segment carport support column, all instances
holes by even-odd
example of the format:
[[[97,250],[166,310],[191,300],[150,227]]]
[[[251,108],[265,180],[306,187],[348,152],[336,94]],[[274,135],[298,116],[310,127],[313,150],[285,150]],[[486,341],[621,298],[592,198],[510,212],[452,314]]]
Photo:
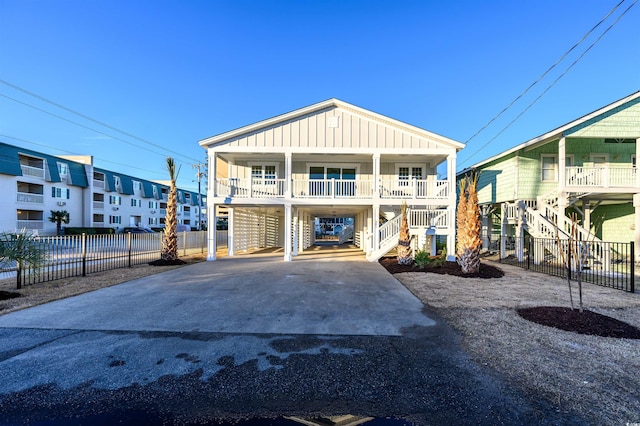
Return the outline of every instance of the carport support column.
[[[292,261],[292,206],[289,204],[285,204],[285,216],[284,221],[285,231],[284,240],[284,261]]]
[[[634,236],[634,240],[635,260],[638,261],[640,260],[640,194],[633,194],[633,203],[635,210],[634,221],[635,225]]]
[[[235,217],[235,209],[229,206],[228,211],[228,240],[227,238],[228,244],[228,256],[235,256],[234,241]]]
[[[216,204],[211,204],[207,213],[209,222],[207,233],[207,261],[212,261],[216,260],[217,242],[217,230],[215,225],[216,223],[216,217],[215,213],[216,209]],[[213,223],[213,226],[210,225]]]
[[[380,155],[381,154],[377,153],[372,155],[373,163],[373,184],[374,198],[380,198]]]
[[[373,239],[372,237],[373,245],[373,250],[374,252],[379,249],[380,240],[379,226],[380,206],[375,204],[373,207],[372,227]]]
[[[297,256],[298,255],[299,245],[299,235],[300,231],[299,220],[298,208],[294,207],[293,210],[293,239],[292,237],[293,243],[293,256]]]

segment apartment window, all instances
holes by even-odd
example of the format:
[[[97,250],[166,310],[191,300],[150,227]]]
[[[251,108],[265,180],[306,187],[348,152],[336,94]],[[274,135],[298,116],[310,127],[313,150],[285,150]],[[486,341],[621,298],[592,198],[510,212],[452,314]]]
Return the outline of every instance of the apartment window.
[[[552,182],[557,181],[557,176],[558,164],[556,155],[541,155],[541,171],[542,169],[541,180],[544,182]]]
[[[131,199],[131,206],[134,207],[141,207],[142,203],[141,200],[137,199]]]
[[[122,217],[120,216],[109,216],[109,224],[121,224]]]
[[[116,196],[110,195],[109,198],[109,204],[116,205],[121,205],[121,198],[120,196]]]
[[[68,174],[68,165],[65,163],[57,163],[59,174],[65,176]]]
[[[52,187],[52,197],[55,198],[69,199],[70,192],[71,191],[67,188]]]
[[[93,220],[94,224],[97,223],[104,223],[104,215],[102,214],[93,214]]]
[[[149,219],[148,217],[148,224],[151,225],[158,225],[158,218],[154,217],[150,217]]]
[[[142,187],[141,186],[141,182],[137,181],[133,181],[133,189],[137,191],[140,191]]]
[[[149,201],[148,203],[148,207],[151,209],[158,209],[158,202],[154,201]]]

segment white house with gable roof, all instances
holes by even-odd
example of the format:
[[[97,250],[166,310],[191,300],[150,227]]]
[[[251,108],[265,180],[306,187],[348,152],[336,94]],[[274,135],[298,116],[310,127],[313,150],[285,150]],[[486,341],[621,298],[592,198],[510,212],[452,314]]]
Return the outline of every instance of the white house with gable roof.
[[[352,233],[353,243],[362,250],[370,261],[375,261],[397,245],[400,223],[400,207],[405,201],[409,208],[409,223],[415,247],[425,246],[427,235],[441,236],[446,242],[446,253],[453,257],[455,248],[456,154],[464,145],[448,138],[335,99],[330,99],[319,103],[202,140],[199,144],[207,150],[209,166],[208,205],[209,223],[215,223],[216,206],[228,207],[228,254],[264,247],[283,247],[285,261],[289,261],[299,253],[315,243],[314,223],[316,218],[353,218],[353,226],[342,231]],[[209,229],[208,260],[216,260],[216,229],[212,225]],[[447,179],[439,179],[435,168],[446,161]],[[224,173],[218,170],[220,160],[227,164]]]

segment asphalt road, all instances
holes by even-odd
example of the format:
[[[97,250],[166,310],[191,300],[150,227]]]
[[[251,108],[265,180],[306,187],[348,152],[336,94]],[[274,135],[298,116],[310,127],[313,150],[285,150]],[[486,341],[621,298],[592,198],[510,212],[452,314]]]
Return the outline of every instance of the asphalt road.
[[[526,395],[486,367],[477,364],[463,351],[458,335],[377,264],[350,261],[308,261],[285,264],[278,258],[230,259],[198,264],[0,317],[0,424],[106,424],[117,418],[121,424],[201,424],[221,420],[290,416],[306,417],[349,414],[376,417],[397,417],[409,423],[429,425],[474,424],[585,424],[578,416],[557,412],[535,395]]]

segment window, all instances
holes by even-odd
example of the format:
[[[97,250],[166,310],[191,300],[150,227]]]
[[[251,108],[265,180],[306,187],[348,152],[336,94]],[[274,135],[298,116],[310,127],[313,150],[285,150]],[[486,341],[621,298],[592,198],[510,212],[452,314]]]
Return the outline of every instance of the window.
[[[93,214],[93,220],[94,224],[97,223],[104,223],[104,215],[102,214]]]
[[[109,198],[109,204],[116,205],[121,205],[121,198],[120,196],[116,196],[110,195]]]
[[[142,187],[141,184],[141,182],[133,180],[133,189],[136,191],[140,191]]]
[[[151,225],[157,225],[158,223],[158,218],[154,217],[150,217],[149,219],[148,217],[148,224]]]
[[[276,164],[251,164],[251,172],[252,184],[256,184],[275,185],[277,177],[277,168]]]
[[[57,163],[59,174],[62,175],[66,176],[68,173],[68,165],[65,163],[59,163],[59,162]]]
[[[541,168],[542,172],[541,179],[544,183],[546,181],[550,182],[557,181],[557,168],[558,170],[557,155],[541,155]]]
[[[71,191],[67,188],[52,187],[52,197],[55,198],[69,199],[70,192]]]
[[[109,224],[121,224],[121,216],[109,216]]]
[[[158,209],[158,202],[154,201],[149,201],[148,205],[150,209]]]
[[[401,165],[397,167],[399,184],[401,186],[408,186],[411,180],[415,179],[420,180],[424,179],[423,167],[421,166]]]
[[[131,206],[134,207],[141,207],[141,200],[137,199],[131,199]]]

